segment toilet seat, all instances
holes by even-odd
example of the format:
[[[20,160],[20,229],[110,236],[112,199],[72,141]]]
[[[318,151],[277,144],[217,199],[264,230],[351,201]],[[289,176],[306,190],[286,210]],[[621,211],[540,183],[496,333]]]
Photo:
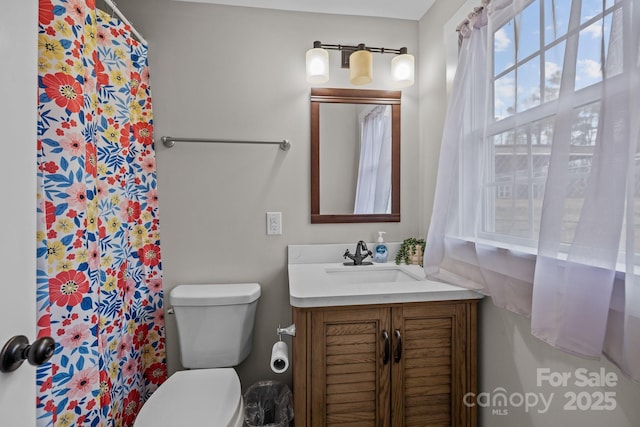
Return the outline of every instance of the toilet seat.
[[[133,427],[192,426],[202,426],[239,427],[243,425],[244,418],[241,391],[239,378],[233,368],[216,368],[179,371],[170,376],[151,396],[143,406],[136,419]]]

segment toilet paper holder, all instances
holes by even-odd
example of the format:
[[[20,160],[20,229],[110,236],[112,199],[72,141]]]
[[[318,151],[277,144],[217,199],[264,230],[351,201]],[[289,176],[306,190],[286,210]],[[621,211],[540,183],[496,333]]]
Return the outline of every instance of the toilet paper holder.
[[[277,330],[276,328],[276,331],[280,341],[282,341],[282,335],[296,336],[296,329],[295,324],[292,324],[287,327],[284,328],[283,329],[279,323]]]

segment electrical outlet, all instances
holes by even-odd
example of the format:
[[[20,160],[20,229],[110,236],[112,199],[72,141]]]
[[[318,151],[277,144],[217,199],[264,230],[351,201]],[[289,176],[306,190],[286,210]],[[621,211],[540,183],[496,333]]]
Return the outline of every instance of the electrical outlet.
[[[266,229],[267,235],[282,235],[282,217],[281,212],[266,212]]]

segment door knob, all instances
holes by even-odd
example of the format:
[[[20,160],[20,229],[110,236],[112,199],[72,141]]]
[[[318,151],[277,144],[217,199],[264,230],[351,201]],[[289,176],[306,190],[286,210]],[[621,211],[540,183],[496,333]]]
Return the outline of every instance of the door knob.
[[[36,340],[30,345],[27,337],[22,335],[17,335],[9,339],[0,352],[0,372],[12,372],[22,365],[24,360],[28,360],[31,365],[37,366],[45,363],[51,358],[54,353],[55,347],[55,342],[53,338],[49,337],[43,337]]]

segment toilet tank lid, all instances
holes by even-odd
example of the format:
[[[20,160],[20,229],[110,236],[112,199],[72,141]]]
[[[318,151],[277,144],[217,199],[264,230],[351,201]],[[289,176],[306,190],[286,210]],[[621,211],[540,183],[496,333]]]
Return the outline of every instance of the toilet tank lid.
[[[174,306],[211,306],[222,305],[245,304],[253,302],[259,298],[261,293],[261,289],[259,283],[239,283],[237,284],[199,284],[179,285],[172,289],[170,293],[171,304]]]

